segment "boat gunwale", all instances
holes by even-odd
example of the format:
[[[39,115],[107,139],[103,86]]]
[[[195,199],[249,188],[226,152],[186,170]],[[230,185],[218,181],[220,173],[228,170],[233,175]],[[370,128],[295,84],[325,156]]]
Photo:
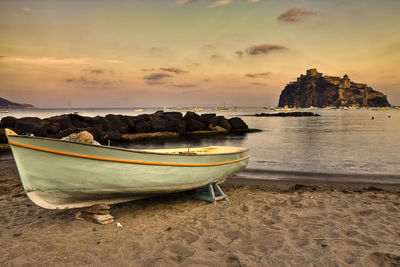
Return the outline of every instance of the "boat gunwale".
[[[138,153],[151,154],[167,156],[182,156],[186,157],[191,156],[189,157],[200,156],[204,156],[225,155],[230,155],[237,154],[249,151],[249,149],[247,148],[241,148],[238,151],[234,152],[223,153],[201,154],[192,155],[178,154],[165,153],[157,152],[152,152],[148,150],[132,149],[109,146],[102,145],[88,144],[76,142],[74,142],[52,138],[41,137],[35,136],[13,135],[7,135],[7,137],[13,137],[31,139],[36,139],[67,143],[95,147],[97,148],[110,149],[129,152],[134,152]],[[192,149],[198,148],[202,148],[200,147],[193,147]],[[8,139],[9,143],[11,142]]]

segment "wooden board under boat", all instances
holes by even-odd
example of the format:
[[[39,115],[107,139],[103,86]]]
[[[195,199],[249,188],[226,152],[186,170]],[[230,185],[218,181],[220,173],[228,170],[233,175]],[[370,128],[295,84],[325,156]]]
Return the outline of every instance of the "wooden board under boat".
[[[55,139],[29,136],[20,136],[6,129],[7,137],[14,156],[24,189],[31,200],[41,207],[51,209],[63,209],[85,207],[100,203],[114,204],[161,194],[189,190],[201,187],[211,182],[219,182],[244,169],[248,163],[249,155],[249,150],[245,148],[218,146],[189,148],[164,149],[149,149],[139,150],[77,143]]]

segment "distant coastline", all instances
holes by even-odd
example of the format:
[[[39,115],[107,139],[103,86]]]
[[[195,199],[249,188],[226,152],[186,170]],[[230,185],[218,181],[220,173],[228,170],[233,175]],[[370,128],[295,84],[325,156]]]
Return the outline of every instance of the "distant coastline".
[[[30,104],[23,104],[12,102],[6,99],[0,97],[0,109],[36,109],[36,107],[34,105]]]

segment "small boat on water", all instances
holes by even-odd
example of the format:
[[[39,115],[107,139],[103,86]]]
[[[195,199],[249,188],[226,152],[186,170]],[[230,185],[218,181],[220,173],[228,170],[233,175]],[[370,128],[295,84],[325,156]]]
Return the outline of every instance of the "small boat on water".
[[[24,189],[31,200],[39,206],[49,209],[64,209],[86,207],[101,203],[110,204],[129,201],[156,195],[189,190],[202,187],[210,183],[221,182],[230,176],[244,169],[247,165],[249,157],[249,150],[245,148],[217,146],[187,148],[138,150],[79,143],[56,139],[18,135],[6,128],[6,133],[21,179]]]
[[[8,113],[8,110],[0,110],[0,113]]]
[[[139,112],[144,111],[144,109],[134,109],[135,112]]]

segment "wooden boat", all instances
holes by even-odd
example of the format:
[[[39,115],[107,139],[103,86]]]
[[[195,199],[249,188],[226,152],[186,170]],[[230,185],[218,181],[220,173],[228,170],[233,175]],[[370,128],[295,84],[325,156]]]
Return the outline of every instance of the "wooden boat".
[[[249,150],[244,148],[215,146],[192,148],[137,150],[97,145],[92,145],[66,141],[56,139],[17,135],[12,131],[6,128],[6,133],[25,190],[29,198],[37,205],[49,209],[63,209],[85,207],[100,203],[111,204],[133,200],[161,194],[189,190],[201,187],[213,182],[220,182],[245,168],[249,158]]]

